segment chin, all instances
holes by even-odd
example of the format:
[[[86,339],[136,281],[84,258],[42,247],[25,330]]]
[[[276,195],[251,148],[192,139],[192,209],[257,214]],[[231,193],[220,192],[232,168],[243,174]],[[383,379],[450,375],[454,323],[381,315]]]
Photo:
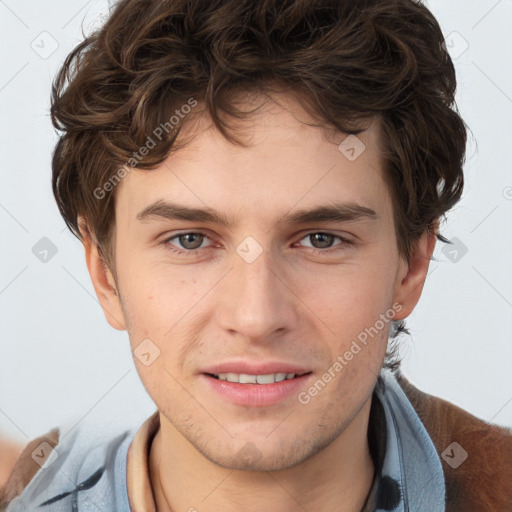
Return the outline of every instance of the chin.
[[[326,447],[337,437],[338,433],[334,432],[331,436],[318,439],[310,439],[305,435],[298,435],[298,440],[291,441],[289,436],[284,436],[280,439],[274,439],[274,442],[269,442],[269,439],[265,439],[243,442],[237,450],[233,451],[234,441],[222,451],[211,442],[205,447],[195,445],[197,450],[206,458],[217,465],[230,470],[249,471],[261,472],[286,470],[298,465],[311,458]]]

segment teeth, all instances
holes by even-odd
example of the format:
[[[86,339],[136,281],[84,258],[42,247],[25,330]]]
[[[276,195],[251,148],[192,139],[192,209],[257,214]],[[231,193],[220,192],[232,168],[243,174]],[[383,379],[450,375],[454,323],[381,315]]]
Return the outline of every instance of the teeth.
[[[237,373],[221,373],[217,375],[219,380],[224,380],[224,381],[240,383],[245,384],[270,384],[275,382],[279,382],[295,378],[296,374],[292,373],[281,373],[262,375],[236,374]]]
[[[240,374],[239,377],[239,383],[246,384],[256,384],[257,382],[258,376],[245,374]]]
[[[275,376],[271,374],[267,375],[259,375],[255,378],[257,383],[260,384],[270,384],[275,382]],[[240,382],[243,383],[242,376],[241,377]]]

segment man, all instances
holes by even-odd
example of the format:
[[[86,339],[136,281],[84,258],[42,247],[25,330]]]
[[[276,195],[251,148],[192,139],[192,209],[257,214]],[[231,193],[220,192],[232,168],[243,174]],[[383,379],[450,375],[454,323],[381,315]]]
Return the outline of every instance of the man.
[[[127,330],[140,378],[158,409],[140,428],[104,439],[82,428],[60,441],[58,428],[28,444],[2,493],[7,512],[22,510],[245,511],[512,511],[512,435],[506,430],[484,422],[446,402],[421,393],[403,378],[388,342],[405,329],[404,321],[418,303],[439,231],[439,220],[461,198],[466,127],[454,108],[455,74],[436,20],[422,4],[411,0],[327,1],[283,0],[150,1],[122,0],[101,29],[78,46],[68,57],[53,86],[52,119],[62,134],[53,155],[53,183],[56,200],[69,228],[83,241],[89,273],[107,320],[115,329]]]

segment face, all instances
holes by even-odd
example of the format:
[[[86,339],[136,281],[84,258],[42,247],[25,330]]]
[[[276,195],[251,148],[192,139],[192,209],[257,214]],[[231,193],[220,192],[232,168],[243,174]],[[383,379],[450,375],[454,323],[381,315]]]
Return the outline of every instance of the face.
[[[269,102],[242,124],[248,147],[229,144],[210,124],[206,116],[187,128],[196,137],[154,170],[134,170],[123,179],[116,192],[115,258],[118,295],[109,294],[92,271],[93,281],[112,326],[128,331],[137,369],[146,389],[161,413],[162,428],[194,447],[208,459],[228,468],[271,470],[293,467],[326,447],[356,421],[369,400],[385,354],[390,321],[406,317],[418,299],[427,267],[407,264],[398,252],[391,199],[383,174],[379,126],[375,122],[355,140],[342,134],[327,137],[324,130],[301,123],[308,117],[292,99],[281,96],[279,104]]]

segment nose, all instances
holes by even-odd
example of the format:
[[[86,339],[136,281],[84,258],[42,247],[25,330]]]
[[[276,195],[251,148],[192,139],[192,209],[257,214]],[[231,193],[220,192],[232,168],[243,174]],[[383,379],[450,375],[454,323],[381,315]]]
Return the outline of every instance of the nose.
[[[222,288],[219,292],[221,299],[216,312],[221,328],[232,335],[237,335],[251,342],[264,342],[273,340],[278,336],[293,328],[298,320],[297,307],[298,300],[294,295],[287,278],[287,274],[282,265],[278,265],[269,250],[265,249],[253,262],[248,262],[235,253],[233,259],[233,267],[222,284]]]

